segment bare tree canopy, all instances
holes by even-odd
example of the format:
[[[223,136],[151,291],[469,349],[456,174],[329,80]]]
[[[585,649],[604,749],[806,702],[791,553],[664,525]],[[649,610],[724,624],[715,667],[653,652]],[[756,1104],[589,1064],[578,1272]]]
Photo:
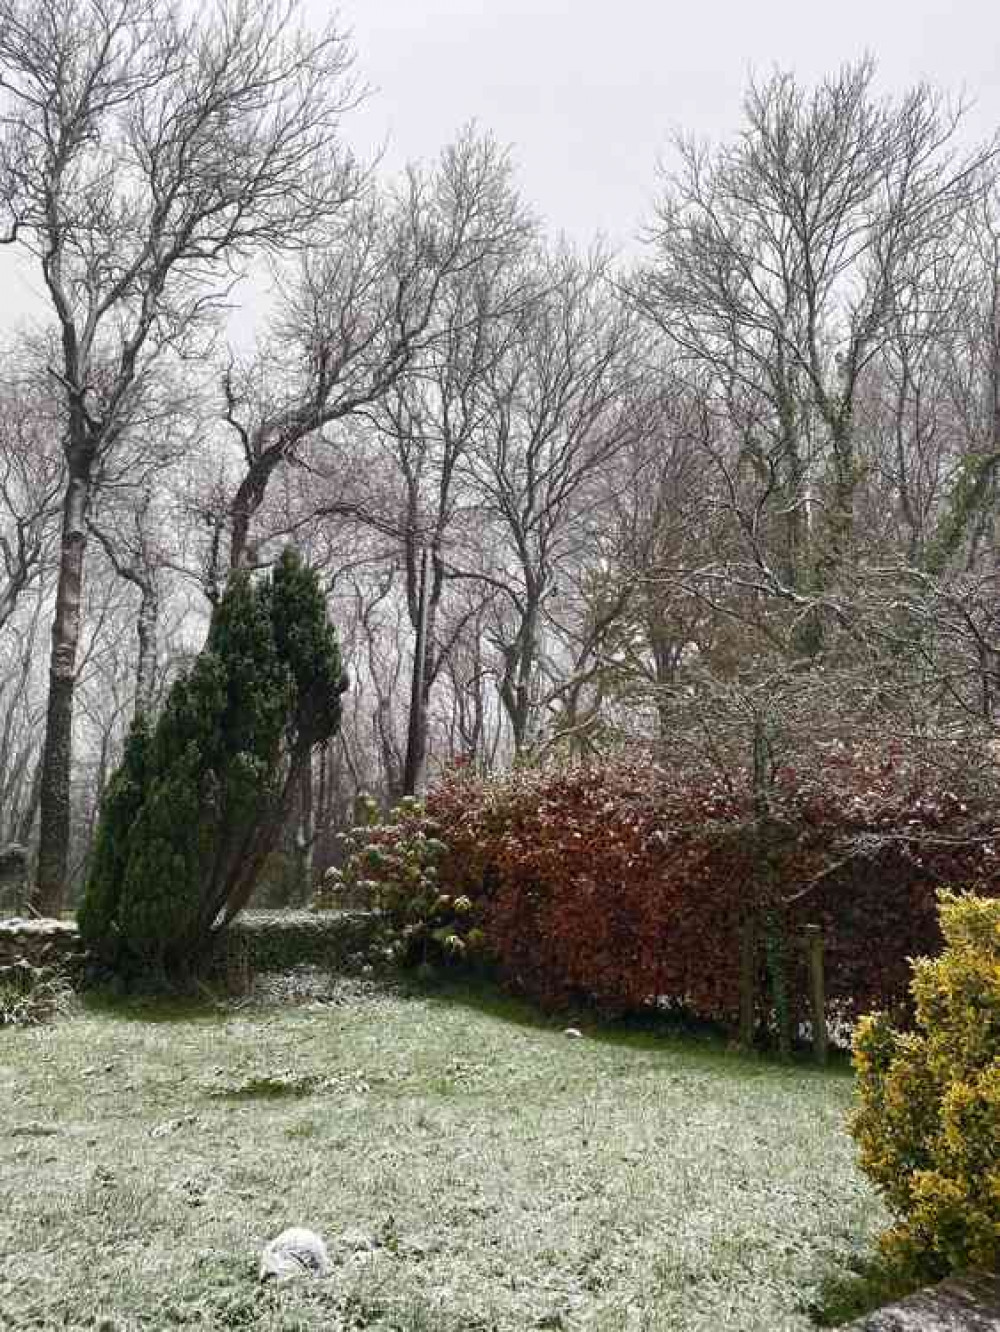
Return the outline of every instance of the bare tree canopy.
[[[191,18],[183,6],[138,0],[46,0],[41,4],[5,0],[0,6],[0,84],[4,133],[0,150],[0,203],[6,215],[6,241],[23,245],[38,262],[59,331],[59,354],[50,367],[65,400],[64,446],[67,468],[44,765],[37,901],[42,908],[57,908],[63,891],[68,835],[72,716],[87,519],[95,464],[126,430],[156,361],[194,350],[192,340],[228,291],[237,263],[258,250],[297,248],[314,238],[356,191],[358,171],[339,141],[341,118],[357,97],[346,40],[334,28],[316,38],[295,27],[295,5],[232,0]]]
[[[739,138],[712,151],[685,139],[677,144],[679,165],[667,178],[651,238],[653,258],[634,284],[636,299],[671,341],[682,363],[696,371],[747,466],[757,474],[756,496],[774,497],[773,548],[765,556],[753,520],[744,523],[754,560],[791,588],[815,586],[850,557],[862,464],[857,441],[858,398],[867,371],[906,312],[923,306],[930,276],[940,271],[952,254],[954,229],[987,188],[994,150],[960,152],[958,131],[963,113],[922,84],[896,102],[875,98],[873,61],[864,59],[808,90],[786,73],[751,87],[745,102],[746,128]]]

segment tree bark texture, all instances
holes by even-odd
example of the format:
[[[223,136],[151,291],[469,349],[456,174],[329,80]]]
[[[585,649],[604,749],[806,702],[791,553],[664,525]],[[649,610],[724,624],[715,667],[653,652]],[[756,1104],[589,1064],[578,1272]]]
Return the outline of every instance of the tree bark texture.
[[[420,552],[418,606],[406,754],[404,767],[403,790],[405,795],[421,794],[424,785],[427,751],[429,693],[428,668],[428,617],[430,594],[428,583],[428,553],[426,549]]]
[[[141,600],[137,623],[138,655],[134,712],[135,719],[148,718],[151,714],[155,692],[157,663],[159,602],[156,590],[151,581],[140,585]]]
[[[77,652],[80,634],[84,560],[86,548],[86,519],[90,496],[89,463],[70,457],[70,475],[63,508],[59,568],[50,662],[50,686],[42,761],[40,800],[40,835],[37,874],[32,906],[41,915],[58,915],[64,906],[71,820],[71,792],[72,734]]]
[[[294,841],[296,861],[296,890],[297,904],[305,906],[309,903],[313,890],[315,841],[316,837],[315,802],[313,763],[311,756],[303,768],[299,786],[297,815]]]

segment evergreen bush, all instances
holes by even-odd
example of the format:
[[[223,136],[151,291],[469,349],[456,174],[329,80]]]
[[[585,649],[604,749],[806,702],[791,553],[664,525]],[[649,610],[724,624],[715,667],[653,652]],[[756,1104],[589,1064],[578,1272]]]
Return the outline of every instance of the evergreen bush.
[[[912,987],[916,1006],[916,1030],[899,1032],[882,1013],[863,1018],[855,1037],[855,1060],[859,1083],[859,1105],[850,1125],[860,1148],[860,1162],[886,1199],[898,1222],[882,1239],[888,1255],[921,1274],[938,1275],[968,1266],[994,1270],[1000,1267],[1000,900],[943,894],[939,913],[946,946],[940,957],[914,962]]]
[[[283,554],[272,576],[255,580],[242,570],[234,575],[215,611],[206,644],[189,673],[174,684],[155,728],[137,724],[103,803],[94,856],[79,915],[81,933],[92,950],[126,980],[142,975],[151,983],[186,981],[208,966],[220,933],[249,899],[258,874],[279,838],[297,784],[315,746],[337,731],[344,682],[337,641],[315,573],[290,550]]]

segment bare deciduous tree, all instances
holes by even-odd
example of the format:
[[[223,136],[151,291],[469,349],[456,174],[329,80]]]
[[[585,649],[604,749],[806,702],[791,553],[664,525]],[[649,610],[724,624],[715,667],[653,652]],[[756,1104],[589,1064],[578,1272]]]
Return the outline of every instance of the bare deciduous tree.
[[[538,715],[537,674],[544,608],[555,587],[558,566],[584,538],[587,487],[601,470],[609,467],[642,425],[634,414],[633,390],[637,353],[635,324],[608,286],[607,259],[598,252],[583,260],[562,250],[540,264],[537,295],[520,314],[502,355],[489,375],[489,402],[467,467],[483,512],[500,532],[501,548],[493,553],[493,567],[476,571],[500,591],[492,637],[502,660],[500,692],[518,754],[530,746],[533,720]]]
[[[20,597],[39,578],[52,558],[63,478],[63,466],[59,442],[59,420],[50,393],[30,382],[11,385],[0,399],[0,632],[14,613]]]
[[[732,444],[715,452],[736,497],[739,471],[753,474],[756,484],[741,526],[754,545],[753,559],[766,562],[788,587],[807,590],[830,580],[853,555],[855,505],[861,470],[857,442],[857,397],[866,371],[889,337],[895,320],[950,248],[953,222],[981,193],[990,151],[958,154],[960,114],[922,84],[894,103],[874,96],[874,62],[865,59],[806,91],[787,73],[751,88],[745,103],[746,129],[735,141],[712,151],[682,140],[679,168],[668,180],[652,239],[654,258],[634,284],[637,300],[710,389]]]
[[[189,343],[218,304],[239,262],[254,250],[300,246],[356,192],[356,169],[340,148],[338,132],[343,113],[355,99],[346,40],[334,29],[314,38],[295,28],[295,3],[223,1],[195,18],[172,0],[3,0],[0,4],[0,77],[3,135],[0,151],[0,198],[7,220],[6,240],[23,245],[38,262],[58,331],[59,354],[50,367],[62,390],[67,471],[42,786],[41,839],[35,907],[58,911],[66,869],[73,699],[88,511],[95,466],[126,430],[152,363]]]
[[[391,191],[366,190],[327,236],[323,246],[306,254],[271,327],[269,340],[257,363],[241,374],[232,371],[226,380],[227,421],[236,433],[241,451],[241,475],[229,505],[231,568],[246,561],[253,520],[263,504],[271,479],[282,466],[300,457],[308,444],[324,443],[320,432],[380,402],[437,334],[434,317],[446,283],[507,252],[524,225],[517,210],[511,210],[506,157],[492,139],[467,131],[443,153],[434,172],[409,169],[401,186]]]

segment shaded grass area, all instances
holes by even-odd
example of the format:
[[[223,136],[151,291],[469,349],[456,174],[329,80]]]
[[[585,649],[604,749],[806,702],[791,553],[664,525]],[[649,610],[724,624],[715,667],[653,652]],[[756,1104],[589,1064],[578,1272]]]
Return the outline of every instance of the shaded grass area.
[[[571,1037],[516,1002],[467,994],[414,997],[356,982],[326,1003],[250,1005],[239,1010],[145,1005],[95,1007],[48,1028],[0,1032],[0,1099],[8,1126],[0,1141],[0,1325],[5,1329],[84,1327],[151,1328],[381,1329],[387,1332],[516,1332],[534,1328],[620,1332],[661,1329],[805,1330],[844,1275],[861,1269],[883,1215],[856,1168],[842,1121],[852,1093],[847,1071],[783,1066],[730,1054],[713,1043],[624,1031]],[[260,1248],[291,1223],[312,1226],[327,1238],[335,1270],[327,1281],[261,1288],[255,1278]]]

